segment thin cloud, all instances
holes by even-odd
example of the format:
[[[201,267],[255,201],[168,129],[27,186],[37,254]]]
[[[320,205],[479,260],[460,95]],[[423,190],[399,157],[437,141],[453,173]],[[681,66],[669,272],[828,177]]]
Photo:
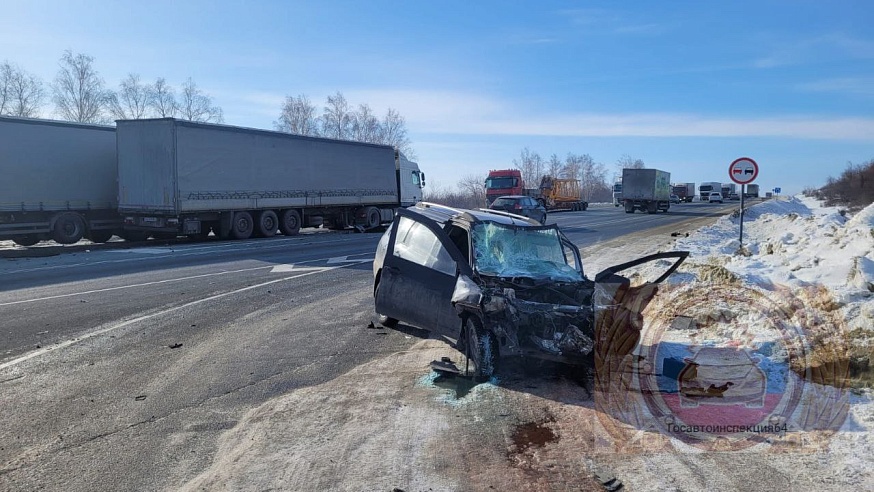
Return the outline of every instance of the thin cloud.
[[[819,92],[834,93],[865,96],[874,96],[874,78],[856,77],[847,77],[845,78],[830,78],[798,85],[797,89],[807,92]]]

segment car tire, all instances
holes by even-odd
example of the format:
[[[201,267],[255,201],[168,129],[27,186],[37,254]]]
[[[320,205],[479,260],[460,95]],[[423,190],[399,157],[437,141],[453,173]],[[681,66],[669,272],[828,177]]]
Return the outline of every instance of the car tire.
[[[383,315],[377,312],[377,319],[378,323],[385,327],[390,328],[394,328],[399,322],[399,320],[385,315]],[[380,283],[378,282],[374,290],[374,305],[378,295]]]
[[[465,322],[465,355],[468,361],[468,365],[472,363],[474,367],[472,376],[475,382],[482,382],[486,381],[497,372],[498,350],[498,345],[495,336],[484,328],[479,320],[476,316],[468,316]]]

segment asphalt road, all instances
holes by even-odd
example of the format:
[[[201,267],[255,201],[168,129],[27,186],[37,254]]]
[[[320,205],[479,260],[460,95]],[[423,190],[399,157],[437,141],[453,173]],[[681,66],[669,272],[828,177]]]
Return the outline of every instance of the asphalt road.
[[[370,261],[380,234],[313,233],[296,237],[230,242],[213,241],[91,250],[63,247],[55,257],[0,259],[0,391],[3,414],[0,429],[0,490],[170,490],[204,469],[214,456],[218,435],[236,424],[246,411],[281,393],[328,381],[367,361],[408,348],[426,334],[410,329],[381,331],[367,328],[372,316]],[[549,215],[579,246],[586,246],[650,228],[663,228],[725,212],[731,205],[690,204],[673,207],[670,213],[631,215],[612,207],[594,207],[584,212],[562,212]]]

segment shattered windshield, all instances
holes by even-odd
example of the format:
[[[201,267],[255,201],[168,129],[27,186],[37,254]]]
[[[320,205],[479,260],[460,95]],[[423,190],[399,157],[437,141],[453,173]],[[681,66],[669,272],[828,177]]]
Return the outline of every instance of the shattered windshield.
[[[524,277],[565,281],[582,281],[582,275],[566,263],[557,227],[539,228],[508,226],[490,222],[476,224],[472,234],[475,262],[474,267],[480,274],[504,277]]]

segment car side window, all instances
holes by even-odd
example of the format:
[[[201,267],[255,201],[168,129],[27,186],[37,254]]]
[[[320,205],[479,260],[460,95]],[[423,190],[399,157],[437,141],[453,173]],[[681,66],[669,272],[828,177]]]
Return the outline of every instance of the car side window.
[[[424,225],[406,217],[400,217],[397,235],[394,246],[393,254],[400,258],[443,273],[454,276],[456,272],[457,266],[451,256],[434,233]]]

